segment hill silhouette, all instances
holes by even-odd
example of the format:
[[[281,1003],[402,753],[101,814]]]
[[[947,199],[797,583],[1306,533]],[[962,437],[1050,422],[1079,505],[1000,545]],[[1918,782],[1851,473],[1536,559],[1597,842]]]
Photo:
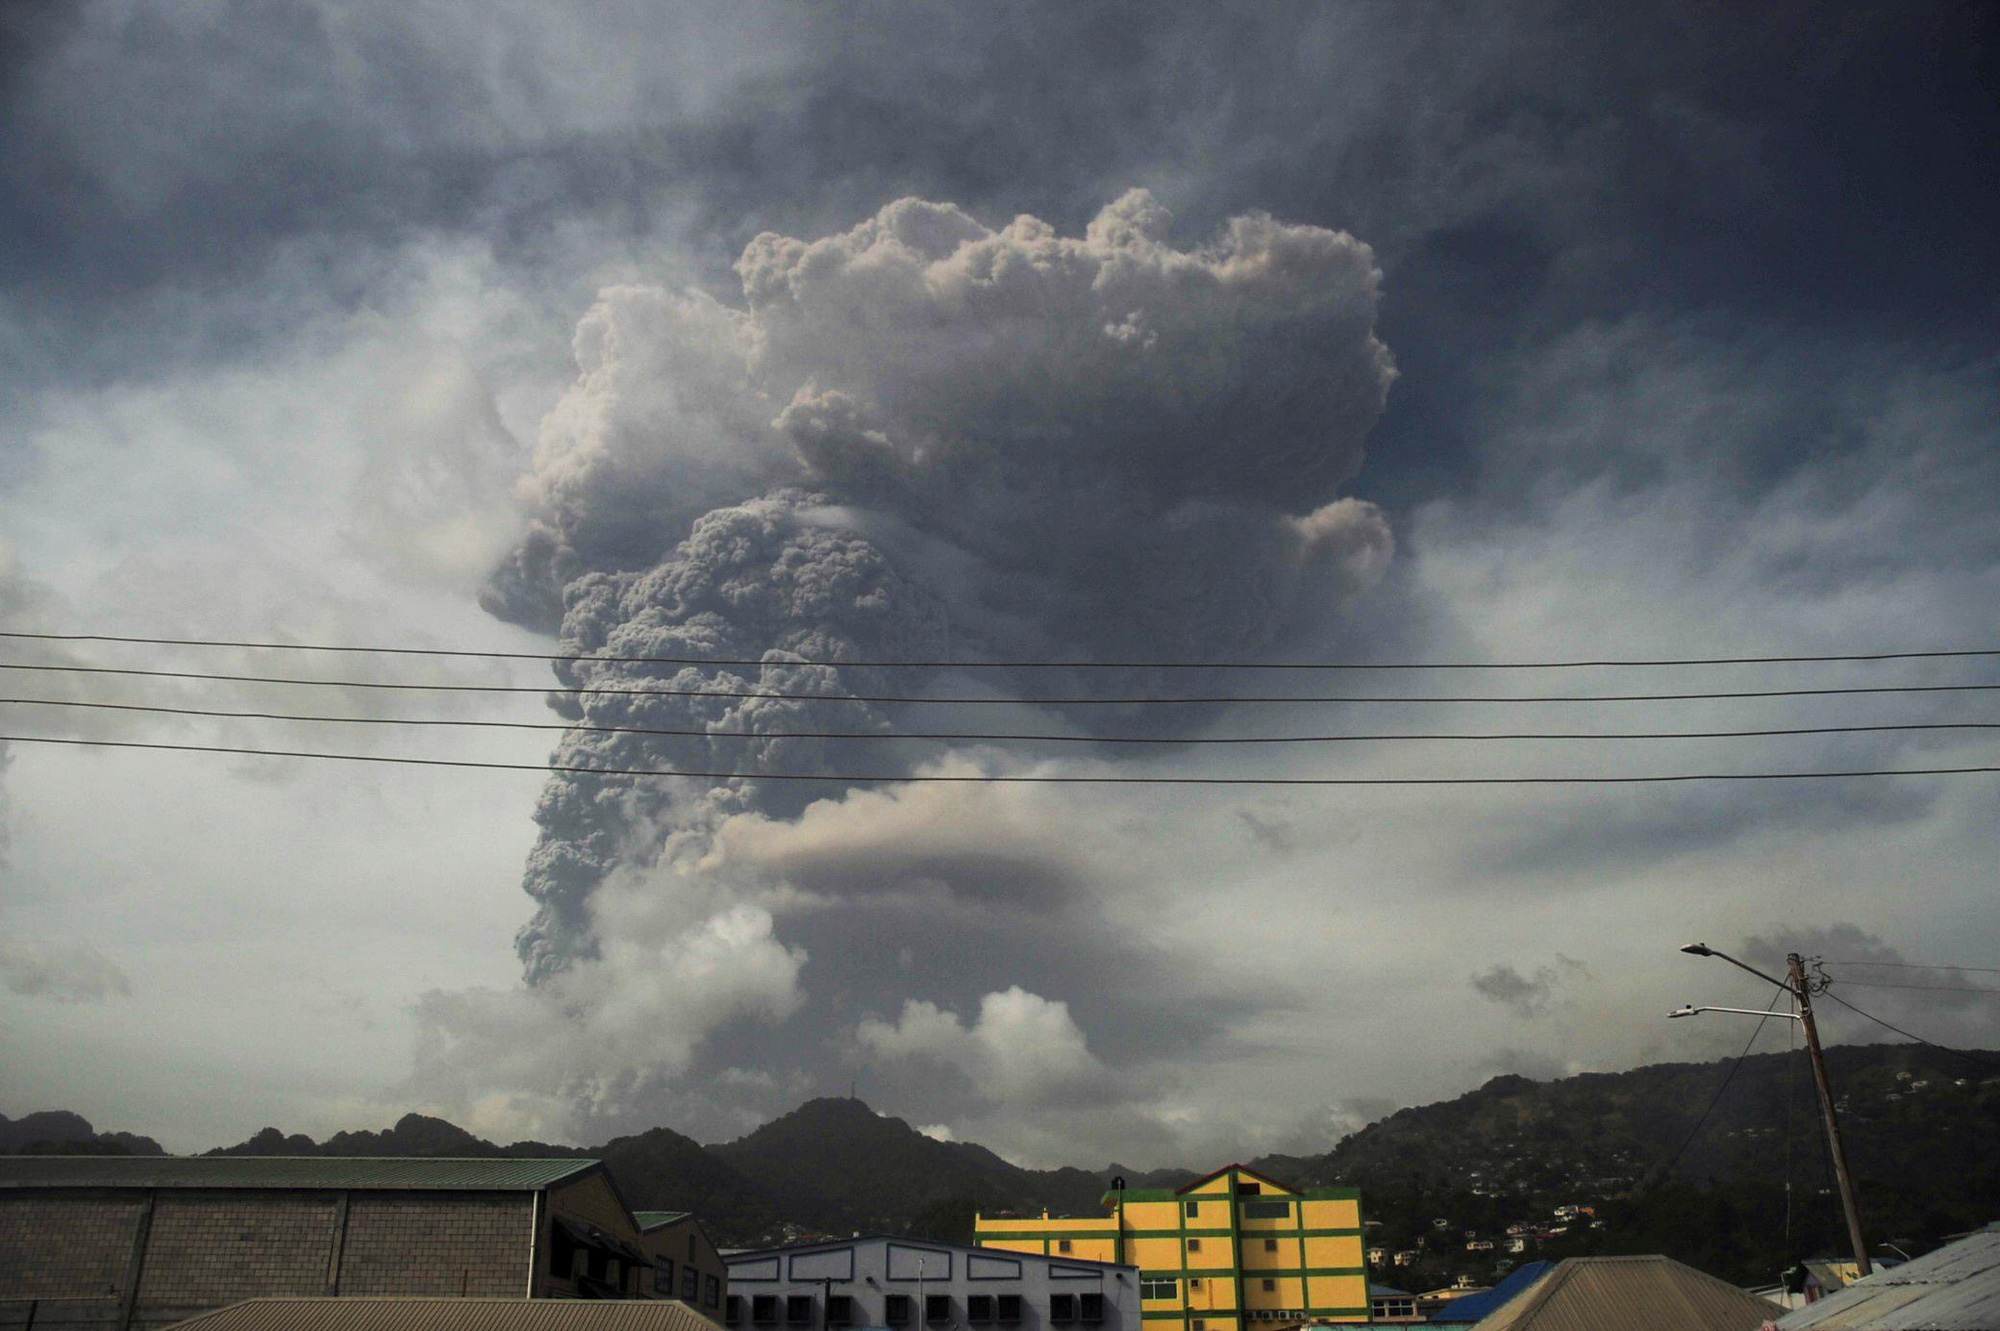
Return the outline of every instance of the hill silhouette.
[[[1513,1227],[1528,1230],[1522,1259],[1592,1253],[1663,1252],[1744,1284],[1768,1279],[1800,1256],[1840,1252],[1846,1244],[1811,1083],[1799,1054],[1771,1054],[1727,1064],[1667,1064],[1545,1081],[1505,1075],[1450,1101],[1400,1110],[1311,1156],[1267,1156],[1251,1164],[1288,1183],[1362,1188],[1370,1245],[1419,1254],[1397,1282],[1442,1285],[1461,1273],[1490,1281]],[[1173,1187],[1197,1177],[1192,1169],[1026,1169],[975,1143],[938,1140],[853,1098],[817,1098],[731,1142],[705,1145],[663,1126],[587,1148],[532,1142],[493,1144],[439,1118],[410,1113],[385,1130],[340,1132],[323,1142],[271,1128],[215,1153],[257,1155],[573,1156],[603,1158],[634,1208],[695,1211],[722,1245],[745,1246],[864,1231],[967,1241],[974,1212],[1095,1214],[1112,1177],[1123,1175],[1131,1187]],[[1913,1252],[2000,1216],[2000,1054],[1961,1054],[1913,1045],[1865,1045],[1828,1050],[1869,1237]],[[0,1121],[0,1140],[11,1151],[54,1139],[159,1150],[149,1139],[94,1132],[85,1120],[56,1112]],[[1563,1226],[1551,1213],[1574,1204],[1595,1210]]]

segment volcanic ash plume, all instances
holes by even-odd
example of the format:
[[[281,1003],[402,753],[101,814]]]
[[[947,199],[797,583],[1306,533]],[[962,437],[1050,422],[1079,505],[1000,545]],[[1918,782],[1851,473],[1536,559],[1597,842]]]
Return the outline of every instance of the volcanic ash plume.
[[[562,650],[584,656],[730,658],[762,663],[715,670],[585,659],[560,670],[566,685],[684,690],[693,696],[566,696],[557,704],[580,723],[698,732],[678,737],[569,733],[560,763],[741,774],[673,782],[554,776],[544,792],[525,886],[540,908],[520,939],[531,985],[606,964],[605,885],[645,882],[684,927],[770,902],[771,882],[735,882],[713,854],[715,829],[732,816],[789,819],[839,786],[752,780],[755,773],[906,772],[936,749],[777,737],[780,731],[908,729],[914,708],[815,698],[909,694],[941,681],[920,671],[821,667],[811,661],[1167,659],[1250,654],[1371,581],[1390,556],[1390,532],[1378,509],[1337,492],[1355,473],[1395,372],[1373,330],[1380,279],[1368,247],[1343,233],[1244,215],[1198,250],[1170,246],[1167,214],[1142,190],[1107,206],[1077,239],[1026,215],[992,231],[952,205],[901,199],[850,231],[811,241],[763,234],[741,256],[742,310],[697,293],[630,287],[606,291],[577,331],[578,381],[546,422],[526,494],[531,528],[486,592],[494,614],[560,632]],[[1135,687],[1135,675],[984,672],[952,683],[1024,696]],[[811,694],[806,700],[728,697],[745,691]],[[949,710],[923,708],[925,727],[954,724]],[[768,949],[762,925],[735,934]]]

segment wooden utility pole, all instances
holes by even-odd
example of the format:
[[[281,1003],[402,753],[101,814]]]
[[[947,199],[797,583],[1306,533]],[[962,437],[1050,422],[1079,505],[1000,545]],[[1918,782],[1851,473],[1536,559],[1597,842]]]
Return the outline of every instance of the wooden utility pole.
[[[1864,1277],[1872,1273],[1872,1268],[1863,1237],[1854,1190],[1823,1056],[1812,1012],[1809,987],[1800,954],[1792,953],[1787,956],[1790,985],[1797,1002],[1820,1100],[1837,1182],[1859,1275]]]

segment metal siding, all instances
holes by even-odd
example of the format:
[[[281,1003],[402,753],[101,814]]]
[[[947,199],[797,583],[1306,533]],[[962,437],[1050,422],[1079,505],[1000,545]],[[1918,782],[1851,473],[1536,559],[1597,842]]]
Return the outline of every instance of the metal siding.
[[[330,1157],[170,1157],[0,1156],[0,1190],[63,1188],[189,1188],[463,1190],[488,1191],[537,1190],[596,1168],[598,1161],[572,1158],[489,1159]]]
[[[1881,1270],[1779,1320],[1778,1326],[1787,1331],[1809,1328],[1831,1331],[1993,1331],[2000,1328],[2000,1230],[1988,1229],[1896,1267]]]
[[[687,1211],[635,1211],[633,1215],[638,1228],[643,1232],[673,1224],[692,1215]]]

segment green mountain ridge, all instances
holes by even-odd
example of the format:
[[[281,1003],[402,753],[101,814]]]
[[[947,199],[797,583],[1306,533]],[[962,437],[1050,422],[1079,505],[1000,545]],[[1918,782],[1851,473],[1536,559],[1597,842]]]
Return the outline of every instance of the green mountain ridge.
[[[1504,1075],[1449,1101],[1396,1111],[1314,1156],[1266,1156],[1248,1163],[1289,1184],[1362,1188],[1369,1245],[1416,1253],[1411,1264],[1382,1272],[1396,1283],[1424,1289],[1464,1274],[1489,1281],[1507,1256],[1508,1226],[1528,1229],[1518,1260],[1588,1253],[1663,1252],[1743,1284],[1765,1280],[1800,1256],[1844,1251],[1845,1239],[1811,1081],[1800,1055],[1768,1054],[1729,1063],[1656,1065],[1544,1082]],[[634,1208],[695,1211],[724,1246],[751,1246],[860,1231],[967,1241],[974,1212],[1095,1214],[1114,1176],[1134,1187],[1176,1187],[1199,1176],[1189,1169],[1023,1169],[977,1143],[939,1141],[852,1098],[817,1098],[733,1141],[706,1146],[663,1126],[584,1149],[529,1141],[499,1146],[438,1118],[409,1113],[385,1131],[338,1132],[322,1143],[269,1128],[217,1154],[591,1157],[604,1159]],[[1963,1055],[1915,1045],[1860,1045],[1827,1050],[1869,1237],[1913,1252],[2000,1216],[2000,1054]],[[1572,1204],[1595,1209],[1558,1232],[1553,1209]]]

